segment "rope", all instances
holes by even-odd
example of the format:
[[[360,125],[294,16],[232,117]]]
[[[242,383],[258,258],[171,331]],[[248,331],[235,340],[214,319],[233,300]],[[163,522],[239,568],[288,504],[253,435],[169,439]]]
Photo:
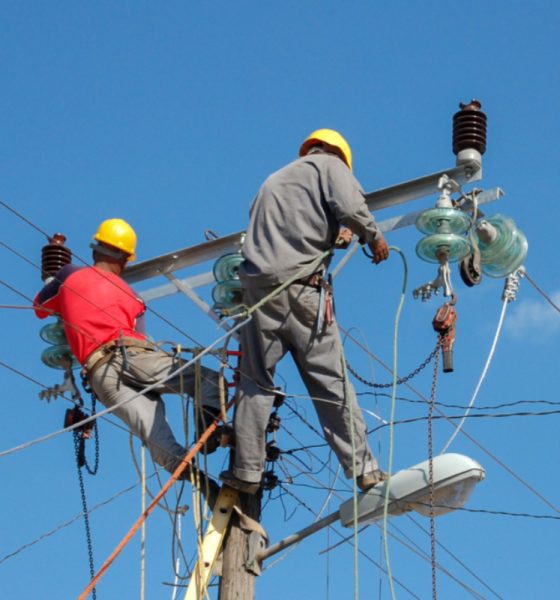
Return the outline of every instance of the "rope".
[[[153,500],[148,507],[137,520],[115,549],[107,559],[96,575],[80,595],[77,600],[85,600],[94,587],[126,545],[158,504],[160,500],[177,480],[192,461],[193,457],[200,451],[212,433],[216,430],[218,423],[217,418],[206,430],[195,444],[182,460],[167,482]],[[228,409],[233,405],[234,399],[228,403]]]
[[[433,462],[433,414],[436,397],[436,393],[439,365],[439,351],[435,358],[432,381],[431,394],[428,413],[428,448],[429,470],[429,508],[430,530],[431,554],[431,570],[432,596],[433,600],[437,600],[437,573],[436,550],[435,516],[434,509],[434,485]],[[438,345],[444,341],[441,336],[438,341]]]
[[[395,593],[389,555],[388,536],[387,525],[388,527],[388,512],[390,485],[393,462],[394,436],[394,424],[396,401],[397,378],[398,340],[398,332],[400,316],[405,298],[408,279],[408,267],[405,255],[399,248],[390,245],[390,250],[397,252],[400,256],[403,262],[403,280],[401,293],[394,321],[393,348],[393,382],[391,402],[391,410],[389,422],[389,440],[388,463],[388,479],[386,483],[383,514],[383,532],[385,559],[390,590],[393,600],[396,598]]]
[[[489,354],[482,372],[474,392],[468,404],[463,417],[442,449],[440,454],[444,454],[452,443],[463,426],[467,417],[469,416],[472,408],[480,390],[482,384],[486,376],[495,352],[498,340],[501,333],[505,315],[509,301],[508,299],[504,299],[498,323]]]
[[[173,590],[171,600],[176,600],[178,591],[179,582],[179,578],[180,558],[176,557],[174,564],[175,575],[173,585]],[[177,538],[180,542],[182,533],[182,515],[178,514],[177,524],[175,529]]]
[[[285,289],[298,280],[303,278],[307,275],[312,275],[317,267],[323,262],[325,258],[332,254],[332,250],[329,249],[321,253],[313,262],[308,265],[306,265],[295,274],[273,290],[272,292],[250,307],[246,307],[244,312],[239,313],[242,315],[248,317],[259,308],[270,301]],[[229,330],[229,334],[233,334],[233,330]],[[237,313],[235,316],[240,316]]]
[[[341,356],[341,364],[343,375],[344,400],[349,410],[350,430],[350,434],[352,457],[352,474],[353,516],[354,558],[354,596],[355,600],[359,600],[359,549],[358,542],[358,496],[356,470],[356,452],[353,409],[353,404],[348,394],[348,379],[344,357],[343,353]]]
[[[140,558],[140,600],[144,600],[145,596],[145,543],[146,535],[145,522],[143,522],[141,529]],[[144,513],[146,508],[146,470],[145,447],[142,443],[141,450],[141,512]]]
[[[250,319],[250,317],[238,323],[232,330],[231,330],[217,339],[205,348],[194,358],[184,364],[163,378],[145,387],[133,396],[87,418],[66,428],[51,433],[36,439],[0,452],[0,458],[53,438],[66,432],[71,431],[114,411],[125,404],[132,401],[159,386],[175,376],[199,360],[213,348],[226,338],[246,324]]]

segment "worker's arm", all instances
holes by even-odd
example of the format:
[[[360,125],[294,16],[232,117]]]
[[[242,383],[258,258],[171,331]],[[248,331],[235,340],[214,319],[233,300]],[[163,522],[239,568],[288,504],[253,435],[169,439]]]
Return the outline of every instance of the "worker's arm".
[[[61,268],[57,273],[42,289],[36,296],[33,304],[35,309],[35,313],[38,318],[43,319],[47,317],[60,312],[59,299],[59,293],[63,283],[71,274],[80,268],[70,264]]]
[[[367,206],[361,187],[356,179],[344,164],[340,161],[331,161],[329,167],[328,204],[340,223],[350,230],[359,237],[360,243],[367,244],[373,256],[373,262],[377,264],[388,258],[389,252],[384,236],[376,224]],[[342,228],[338,235],[336,242],[337,247],[346,247],[346,238]]]
[[[326,187],[326,201],[339,223],[345,226],[358,236],[360,243],[369,243],[382,235],[374,220],[368,208],[360,185],[345,164],[340,160],[334,157],[328,164]]]

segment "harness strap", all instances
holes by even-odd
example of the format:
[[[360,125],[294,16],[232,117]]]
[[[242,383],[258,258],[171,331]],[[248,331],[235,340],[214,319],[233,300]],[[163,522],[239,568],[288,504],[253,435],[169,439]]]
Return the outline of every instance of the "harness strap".
[[[87,376],[91,377],[96,370],[111,360],[114,356],[116,350],[120,348],[136,348],[148,351],[156,350],[154,344],[145,340],[129,337],[124,337],[110,341],[101,345],[89,355],[84,364],[84,370]]]

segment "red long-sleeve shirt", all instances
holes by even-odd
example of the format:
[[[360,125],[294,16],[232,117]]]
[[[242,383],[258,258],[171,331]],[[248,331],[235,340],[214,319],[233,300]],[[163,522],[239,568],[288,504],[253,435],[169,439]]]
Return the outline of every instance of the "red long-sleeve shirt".
[[[92,267],[79,267],[72,265],[67,265],[60,270],[52,281],[47,284],[37,295],[34,302],[35,314],[42,319],[55,313],[59,314],[63,320],[66,336],[71,350],[81,364],[84,364],[89,355],[101,345],[123,336],[145,340],[143,329],[143,317],[146,305],[118,275]]]

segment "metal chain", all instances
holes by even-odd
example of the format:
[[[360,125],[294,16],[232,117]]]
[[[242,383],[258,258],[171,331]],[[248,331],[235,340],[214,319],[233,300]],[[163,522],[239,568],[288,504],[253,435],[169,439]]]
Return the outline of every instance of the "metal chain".
[[[439,367],[439,350],[443,342],[443,337],[439,335],[437,343],[433,374],[428,416],[428,446],[429,468],[429,505],[430,527],[431,551],[432,598],[433,600],[437,600],[437,590],[436,571],[437,567],[436,558],[436,539],[435,526],[434,503],[434,488],[433,465],[433,412],[435,404],[437,383]]]
[[[396,384],[401,385],[408,382],[426,368],[431,361],[437,356],[440,348],[440,341],[438,341],[435,348],[423,362],[415,369],[407,375],[397,379]],[[377,383],[367,380],[359,375],[351,366],[347,361],[346,363],[347,369],[358,381],[370,387],[378,389],[385,389],[390,388],[394,385],[392,382],[388,383]]]
[[[81,465],[85,464],[84,451],[84,441],[85,441],[78,430],[74,430],[73,433],[74,443],[80,490],[85,529],[89,563],[90,577],[93,580],[95,573],[92,541],[89,518],[89,513],[87,505],[85,490]],[[93,587],[92,594],[93,600],[96,600],[96,589]]]
[[[89,474],[96,475],[99,467],[99,432],[97,419],[95,419],[93,428],[94,434],[94,466],[90,467],[84,452],[83,457],[83,462]],[[97,397],[90,384],[85,372],[81,371],[81,381],[84,391],[90,395],[91,401],[91,417],[95,416],[96,412],[96,405]],[[81,407],[85,406],[83,400],[80,395],[79,399]]]
[[[84,453],[84,464],[89,474],[96,475],[98,471],[99,467],[99,432],[97,418],[94,422],[93,432],[94,430],[94,465],[92,468],[89,464]],[[92,391],[91,393],[92,406],[91,411],[91,416],[95,416],[96,412],[96,396]]]

